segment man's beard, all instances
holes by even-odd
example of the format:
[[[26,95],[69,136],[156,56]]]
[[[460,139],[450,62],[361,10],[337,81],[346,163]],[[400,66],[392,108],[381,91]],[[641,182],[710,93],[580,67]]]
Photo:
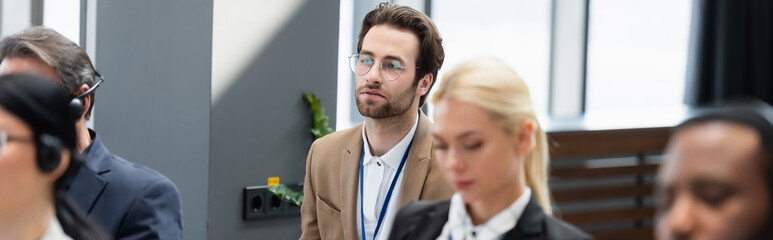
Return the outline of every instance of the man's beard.
[[[412,85],[409,89],[401,93],[397,97],[392,100],[385,98],[386,102],[380,105],[376,102],[370,99],[361,101],[360,96],[361,91],[365,89],[372,89],[377,90],[381,89],[381,84],[367,84],[357,89],[355,98],[357,107],[360,114],[366,117],[377,119],[381,119],[396,116],[404,113],[409,110],[416,96],[414,94],[417,88],[416,84]]]

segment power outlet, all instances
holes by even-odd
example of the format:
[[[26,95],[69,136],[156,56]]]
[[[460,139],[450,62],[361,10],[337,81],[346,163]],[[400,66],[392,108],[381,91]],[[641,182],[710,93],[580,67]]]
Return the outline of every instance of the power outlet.
[[[252,220],[267,219],[290,216],[300,216],[300,206],[299,206],[292,202],[280,199],[268,190],[268,186],[264,185],[262,186],[249,186],[244,188],[243,193],[243,219],[247,221]],[[294,191],[302,191],[304,187],[300,184],[286,185]]]

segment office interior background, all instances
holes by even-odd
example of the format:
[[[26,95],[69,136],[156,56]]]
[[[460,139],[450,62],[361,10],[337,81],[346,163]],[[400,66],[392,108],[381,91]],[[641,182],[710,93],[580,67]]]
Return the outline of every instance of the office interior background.
[[[356,51],[357,36],[363,16],[383,0],[133,0],[0,0],[0,34],[5,37],[32,25],[47,25],[83,46],[106,81],[99,90],[91,125],[100,132],[104,142],[115,154],[157,170],[177,184],[183,200],[184,239],[293,239],[300,236],[300,215],[244,221],[244,187],[266,185],[269,177],[280,177],[282,185],[303,183],[307,151],[313,140],[311,113],[301,94],[314,92],[329,115],[331,126],[340,131],[362,122],[353,100],[353,77],[347,57]],[[670,128],[683,119],[689,107],[690,67],[697,65],[689,57],[700,44],[697,26],[703,1],[681,0],[392,0],[395,4],[411,6],[428,14],[434,20],[444,40],[446,59],[437,79],[441,80],[446,69],[475,56],[496,56],[512,67],[526,81],[541,122],[551,135],[553,149],[551,188],[558,208],[557,215],[602,238],[638,233],[651,238],[652,214],[651,182]],[[431,117],[433,106],[429,104],[422,109]]]

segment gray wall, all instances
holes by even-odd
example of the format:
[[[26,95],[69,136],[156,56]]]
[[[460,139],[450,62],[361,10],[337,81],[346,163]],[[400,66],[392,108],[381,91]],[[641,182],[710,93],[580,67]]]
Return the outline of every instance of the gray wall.
[[[271,38],[260,53],[251,59],[248,66],[213,104],[211,112],[210,165],[209,224],[208,239],[297,239],[300,235],[300,217],[294,217],[248,222],[241,220],[242,187],[254,185],[265,185],[268,177],[278,176],[284,184],[303,182],[306,154],[312,141],[309,131],[311,124],[310,110],[302,98],[302,92],[313,92],[320,98],[330,117],[331,126],[335,124],[337,62],[344,60],[337,58],[339,5],[338,1],[323,1],[311,0],[302,2],[297,11]]]
[[[217,98],[213,98],[213,48],[213,0],[99,1],[97,5],[96,58],[97,69],[106,77],[105,84],[96,92],[95,127],[111,151],[127,159],[150,167],[169,177],[180,189],[183,201],[185,239],[292,239],[300,236],[300,217],[294,217],[248,222],[242,220],[242,190],[244,186],[265,185],[268,177],[279,176],[283,184],[303,182],[306,153],[312,141],[310,111],[301,96],[302,92],[314,92],[322,101],[334,125],[337,83],[338,46],[339,1],[299,1],[298,9],[268,40],[263,50],[249,60],[247,65]],[[234,0],[214,0],[234,4],[245,4]],[[238,38],[247,32],[228,34]]]
[[[206,234],[209,152],[212,0],[135,0],[131,1],[99,1],[97,5],[96,54],[96,67],[105,77],[105,82],[97,91],[95,115],[95,127],[107,146],[112,152],[129,160],[153,168],[171,179],[179,188],[183,203],[184,239],[205,239]]]

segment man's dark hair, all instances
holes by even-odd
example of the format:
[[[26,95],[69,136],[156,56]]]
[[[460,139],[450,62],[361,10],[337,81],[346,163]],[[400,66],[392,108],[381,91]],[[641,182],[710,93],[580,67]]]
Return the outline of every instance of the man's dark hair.
[[[396,6],[392,5],[387,2],[383,2],[375,9],[370,12],[364,17],[361,30],[358,39],[357,52],[361,52],[363,39],[367,33],[373,26],[380,25],[387,25],[398,29],[411,31],[419,38],[419,55],[415,65],[419,67],[416,71],[414,86],[418,84],[419,79],[426,75],[431,73],[433,77],[432,85],[430,85],[430,90],[437,80],[437,74],[443,63],[444,59],[444,52],[442,44],[442,39],[436,27],[432,21],[427,15],[412,8],[404,6]],[[419,107],[423,106],[428,94],[420,96]]]
[[[83,49],[70,40],[54,30],[43,26],[34,26],[26,29],[20,33],[9,36],[0,41],[0,61],[12,57],[28,57],[37,59],[50,66],[55,70],[59,79],[55,79],[58,85],[64,89],[67,93],[75,96],[76,91],[85,83],[91,88],[96,81],[97,74],[89,57]],[[95,102],[95,92],[89,94],[91,97],[91,103],[86,114],[86,119],[90,118],[92,108]]]

